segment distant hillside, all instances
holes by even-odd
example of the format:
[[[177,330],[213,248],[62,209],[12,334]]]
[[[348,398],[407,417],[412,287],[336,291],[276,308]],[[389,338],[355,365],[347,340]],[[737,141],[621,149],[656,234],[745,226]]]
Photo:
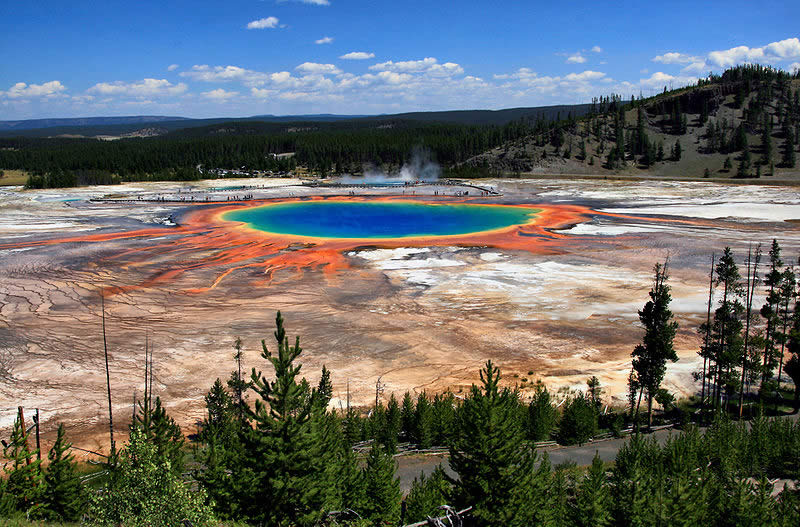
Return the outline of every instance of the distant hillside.
[[[184,130],[205,128],[211,132],[215,125],[225,124],[232,132],[241,130],[245,133],[261,130],[271,133],[279,128],[272,126],[243,126],[230,123],[337,123],[353,121],[375,122],[406,121],[433,123],[447,123],[467,125],[503,125],[521,118],[555,120],[571,115],[577,117],[585,115],[590,110],[591,104],[580,104],[493,110],[468,110],[406,113],[369,116],[324,114],[279,116],[261,115],[243,118],[224,117],[220,118],[196,119],[180,117],[148,116],[72,118],[62,119],[42,119],[23,121],[0,121],[0,137],[112,137],[151,136],[153,133],[139,133],[142,129],[161,130],[162,134]],[[201,129],[184,133],[189,137],[202,135]]]
[[[180,117],[156,116],[116,116],[114,117],[57,118],[8,121],[0,121],[0,131],[17,131],[54,128],[77,127],[89,127],[115,125],[140,125],[146,123],[158,123],[164,121],[188,121],[191,119]]]
[[[558,123],[538,123],[526,136],[508,141],[460,164],[458,170],[466,175],[477,172],[489,174],[509,173],[530,174],[614,174],[652,177],[747,178],[800,179],[800,167],[796,162],[800,124],[800,76],[756,65],[736,67],[695,85],[644,99],[625,100],[616,96],[596,99],[584,118],[564,120]]]

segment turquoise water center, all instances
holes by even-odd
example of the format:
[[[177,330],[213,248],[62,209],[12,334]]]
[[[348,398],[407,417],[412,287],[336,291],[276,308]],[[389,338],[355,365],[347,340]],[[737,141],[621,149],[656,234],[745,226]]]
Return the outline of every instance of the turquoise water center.
[[[513,206],[462,204],[434,204],[399,201],[300,201],[271,204],[226,212],[223,216],[225,220],[245,223],[248,227],[269,233],[320,238],[360,239],[371,238],[377,239],[461,235],[484,232],[529,223],[540,209]]]

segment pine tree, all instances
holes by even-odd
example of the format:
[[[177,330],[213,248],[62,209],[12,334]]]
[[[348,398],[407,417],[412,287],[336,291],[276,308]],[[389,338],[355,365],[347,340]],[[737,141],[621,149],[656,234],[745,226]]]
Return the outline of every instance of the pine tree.
[[[419,477],[414,479],[409,493],[406,499],[406,515],[403,521],[407,524],[425,520],[428,517],[435,517],[439,515],[438,507],[449,504],[453,486],[448,482],[443,468],[439,464],[428,478],[422,472]]]
[[[559,443],[568,445],[576,443],[582,445],[595,435],[597,430],[598,418],[597,410],[593,402],[592,402],[580,392],[577,395],[569,399],[565,404],[564,410],[559,425]]]
[[[66,442],[63,425],[59,424],[55,443],[48,454],[48,464],[45,469],[44,476],[44,490],[42,498],[42,507],[39,512],[40,516],[48,520],[61,522],[78,521],[86,510],[88,503],[88,495],[77,474],[77,464],[69,450],[71,444]]]
[[[450,480],[454,487],[456,504],[460,507],[472,506],[476,525],[528,526],[533,512],[529,504],[534,497],[530,495],[535,479],[534,465],[536,456],[532,450],[524,445],[525,431],[519,416],[519,406],[518,395],[507,388],[499,389],[500,371],[489,361],[480,373],[482,388],[473,385],[469,396],[462,405],[458,415],[456,436],[450,450],[450,466],[458,474],[458,478]]]
[[[415,406],[412,398],[409,392],[405,392],[402,402],[401,411],[402,432],[406,441],[413,441],[415,425],[414,424]]]
[[[395,478],[395,463],[391,455],[386,452],[384,448],[374,442],[366,460],[366,464],[363,471],[364,487],[364,501],[360,509],[362,517],[370,521],[374,525],[387,524],[396,524],[400,516],[400,505],[401,495],[399,483],[399,478]]]
[[[24,431],[20,408],[20,413],[14,423],[7,447],[4,443],[3,457],[8,461],[4,464],[3,469],[6,475],[4,486],[5,501],[4,508],[25,513],[33,518],[37,517],[40,509],[42,496],[44,489],[43,474],[41,468],[41,462],[37,457],[35,450],[31,450],[28,444],[29,432]]]
[[[423,449],[429,448],[433,445],[434,431],[433,410],[425,392],[424,391],[419,394],[416,404],[414,419],[414,439],[418,446]]]
[[[714,314],[714,321],[711,328],[711,353],[714,358],[715,367],[714,376],[715,385],[714,404],[718,404],[723,394],[721,390],[724,386],[729,396],[736,391],[738,379],[733,369],[739,362],[742,355],[742,316],[745,308],[739,299],[742,294],[741,278],[733,256],[730,247],[726,247],[715,269],[716,277],[715,284],[723,286],[723,296]]]
[[[780,324],[779,307],[781,298],[780,287],[782,280],[781,268],[783,264],[781,257],[781,249],[778,240],[774,238],[769,252],[770,264],[770,269],[764,278],[764,285],[768,288],[765,302],[760,311],[761,316],[766,319],[766,326],[764,334],[764,357],[762,365],[761,385],[768,381],[774,370],[774,358],[776,350],[776,335]]]
[[[278,347],[277,354],[273,355],[262,340],[262,356],[275,370],[275,379],[270,381],[254,368],[251,375],[252,389],[258,395],[254,409],[248,411],[256,426],[246,435],[246,449],[249,455],[248,466],[241,467],[237,477],[241,477],[248,487],[243,500],[246,505],[246,515],[253,521],[277,526],[292,525],[311,525],[320,518],[324,497],[322,489],[327,483],[322,476],[321,460],[315,456],[314,444],[316,440],[311,421],[312,401],[297,378],[302,366],[294,363],[302,351],[298,337],[291,347],[283,325],[283,318],[279,311],[276,316],[276,330],[274,334]]]
[[[794,168],[796,164],[795,141],[794,133],[790,127],[785,127],[784,132],[785,138],[783,150],[782,163],[783,166],[789,168]]]
[[[602,527],[612,525],[611,508],[611,497],[607,481],[604,464],[597,454],[596,454],[588,471],[577,487],[576,498],[572,516],[574,525],[584,527]]]
[[[376,436],[378,440],[390,454],[394,454],[396,450],[398,439],[402,426],[402,418],[400,408],[394,394],[392,394],[386,409],[383,421],[383,427]]]
[[[640,392],[636,413],[638,414],[639,407],[643,392],[647,391],[648,415],[648,423],[652,423],[652,402],[659,389],[665,375],[667,361],[677,362],[678,358],[673,346],[673,341],[678,328],[677,323],[672,320],[672,313],[669,307],[671,301],[670,288],[667,283],[669,277],[668,261],[663,264],[657,263],[654,268],[654,283],[649,294],[650,299],[639,313],[639,319],[646,331],[641,345],[636,346],[632,353],[632,366],[635,372]]]
[[[545,386],[539,385],[528,407],[528,421],[529,425],[528,436],[532,441],[542,441],[549,440],[552,429],[556,421],[556,411],[551,401],[550,395]]]

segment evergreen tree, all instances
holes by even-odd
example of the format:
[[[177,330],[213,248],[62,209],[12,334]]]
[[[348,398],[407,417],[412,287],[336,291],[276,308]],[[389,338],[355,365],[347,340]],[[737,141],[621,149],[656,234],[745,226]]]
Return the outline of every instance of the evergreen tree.
[[[88,502],[88,495],[77,475],[77,465],[72,454],[68,451],[72,444],[66,442],[63,425],[59,424],[55,443],[48,454],[48,464],[45,469],[44,476],[44,490],[42,498],[42,507],[38,514],[49,521],[66,522],[73,522],[78,521],[86,510]]]
[[[517,394],[508,389],[499,389],[500,371],[489,361],[480,373],[482,388],[473,385],[469,396],[462,405],[458,414],[455,439],[450,449],[450,466],[458,475],[457,479],[449,479],[454,486],[456,504],[461,508],[473,506],[473,517],[477,525],[528,526],[532,515],[530,503],[534,498],[531,494],[535,481],[535,453],[524,444],[525,431],[519,418],[519,403]]]
[[[415,441],[419,447],[424,449],[429,448],[433,445],[434,433],[434,422],[433,409],[424,391],[419,394],[416,404],[414,419],[414,437]]]
[[[730,247],[726,247],[715,269],[716,275],[715,284],[723,286],[723,296],[714,314],[714,321],[711,328],[711,338],[710,347],[714,360],[714,405],[718,404],[723,394],[722,390],[724,386],[728,396],[735,392],[738,384],[738,379],[733,368],[741,361],[743,344],[742,333],[743,325],[741,319],[744,311],[744,307],[740,300],[742,293],[741,278],[733,256]]]
[[[438,517],[440,512],[437,508],[449,503],[452,490],[452,486],[448,481],[444,471],[439,464],[428,478],[422,472],[419,477],[414,479],[409,493],[406,499],[406,515],[403,521],[407,524],[422,521],[429,517]]]
[[[28,444],[29,432],[24,430],[20,413],[13,425],[12,432],[7,445],[4,442],[3,456],[7,461],[2,468],[6,475],[4,486],[4,497],[2,507],[11,512],[15,511],[22,512],[31,517],[37,517],[42,505],[41,501],[44,488],[43,476],[41,468],[41,462],[37,457],[35,450],[31,450]]]
[[[568,445],[576,443],[582,445],[595,435],[597,429],[598,419],[597,410],[593,402],[579,392],[576,396],[571,398],[565,403],[565,407],[559,425],[559,443]]]
[[[409,392],[405,392],[402,402],[401,412],[402,432],[406,441],[413,441],[415,433],[414,414],[415,416],[415,406],[412,398]]]
[[[596,454],[586,476],[582,479],[577,488],[575,503],[572,516],[574,525],[584,527],[603,527],[613,525],[611,514],[611,497],[607,481],[604,464]]]
[[[785,127],[784,132],[785,138],[783,150],[782,163],[783,166],[789,168],[794,168],[796,164],[795,141],[794,133],[790,127]]]
[[[529,422],[528,437],[534,441],[542,441],[549,440],[551,432],[556,421],[556,411],[551,401],[550,395],[545,386],[539,385],[528,407],[528,424]]]
[[[378,441],[383,445],[388,453],[395,454],[396,450],[398,439],[402,426],[402,419],[400,407],[393,393],[389,400],[383,421],[383,426],[377,436]]]
[[[147,394],[139,404],[130,429],[138,428],[144,435],[147,441],[151,441],[158,451],[159,456],[165,457],[169,462],[171,469],[177,474],[183,473],[184,464],[184,438],[179,426],[167,413],[161,402],[160,397],[156,397],[154,405]]]
[[[311,525],[320,518],[325,497],[321,491],[328,482],[322,477],[321,460],[315,456],[314,444],[316,440],[311,421],[312,401],[297,378],[302,366],[294,363],[302,351],[298,337],[291,347],[283,325],[283,318],[279,311],[276,316],[276,330],[274,334],[278,347],[277,354],[273,355],[262,340],[262,357],[271,364],[275,372],[275,379],[270,381],[254,368],[251,375],[252,389],[258,395],[254,409],[249,412],[256,426],[246,434],[246,449],[249,455],[248,466],[242,467],[235,476],[241,478],[246,486],[244,499],[246,515],[253,521],[277,526],[292,525]]]
[[[366,464],[363,471],[364,485],[364,501],[361,509],[361,516],[374,525],[389,524],[396,524],[400,516],[400,503],[401,495],[399,483],[399,478],[395,478],[395,463],[391,455],[386,452],[384,448],[374,442],[366,460]]]
[[[672,320],[672,313],[669,307],[671,301],[670,288],[667,284],[668,276],[668,261],[663,264],[657,263],[654,268],[654,284],[649,293],[650,299],[639,313],[639,319],[646,331],[641,345],[636,346],[632,353],[632,367],[635,372],[640,392],[636,411],[637,415],[643,391],[647,391],[648,413],[648,423],[652,423],[652,402],[659,389],[665,375],[667,361],[677,362],[678,358],[674,349],[673,342],[677,329],[677,323]]]
[[[766,319],[766,327],[764,333],[764,352],[761,370],[761,386],[770,379],[774,370],[774,359],[776,352],[776,333],[778,332],[780,323],[779,308],[781,298],[780,291],[780,286],[783,278],[781,270],[783,263],[781,259],[781,249],[778,240],[774,238],[769,252],[770,268],[764,279],[764,284],[767,288],[766,300],[760,311],[761,316]]]

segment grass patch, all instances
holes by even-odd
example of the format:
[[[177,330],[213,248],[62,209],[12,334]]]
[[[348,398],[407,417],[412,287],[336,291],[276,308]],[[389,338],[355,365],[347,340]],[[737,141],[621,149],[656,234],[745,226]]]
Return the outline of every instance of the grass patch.
[[[0,186],[12,186],[25,185],[27,181],[28,177],[28,173],[21,170],[8,170],[2,169],[3,175],[0,179]]]

